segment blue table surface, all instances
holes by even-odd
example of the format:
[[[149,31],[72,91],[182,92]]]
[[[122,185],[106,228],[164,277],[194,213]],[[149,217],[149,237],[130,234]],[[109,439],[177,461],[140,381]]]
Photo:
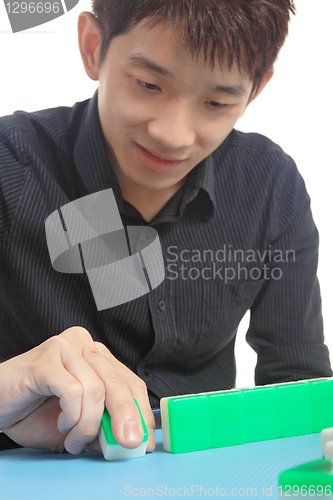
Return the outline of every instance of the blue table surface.
[[[269,498],[274,500],[279,499],[278,476],[281,471],[300,464],[321,458],[320,434],[281,439],[176,455],[165,452],[162,445],[162,431],[156,431],[157,448],[153,453],[137,459],[106,462],[102,456],[87,451],[75,457],[69,454],[58,454],[22,448],[0,452],[0,500],[48,500],[59,499],[63,500],[147,498],[219,498],[224,497],[239,498],[244,497]]]

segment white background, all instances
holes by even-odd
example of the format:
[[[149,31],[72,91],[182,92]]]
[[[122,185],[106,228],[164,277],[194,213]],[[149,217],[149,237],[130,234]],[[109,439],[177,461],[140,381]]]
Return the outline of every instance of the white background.
[[[333,353],[331,286],[333,275],[331,261],[332,238],[331,225],[333,191],[331,170],[333,166],[331,145],[333,141],[332,118],[333,107],[332,102],[333,77],[332,62],[333,41],[332,36],[333,0],[296,0],[297,16],[292,19],[289,35],[275,66],[275,74],[271,82],[258,99],[250,105],[245,115],[236,125],[239,130],[263,133],[277,143],[294,158],[305,181],[312,200],[313,215],[320,233],[320,251],[319,274],[322,292],[326,342]],[[78,14],[84,10],[90,10],[90,3],[86,0],[80,0],[79,4],[67,14],[42,26],[20,33],[12,34],[4,5],[0,1],[0,52],[1,56],[0,103],[0,116],[11,113],[18,109],[30,111],[61,105],[72,105],[76,102],[91,97],[98,84],[86,76],[80,58],[77,42],[76,26]],[[253,373],[257,357],[244,340],[249,318],[247,314],[241,324],[236,344],[237,373],[237,387],[252,386],[254,382]]]

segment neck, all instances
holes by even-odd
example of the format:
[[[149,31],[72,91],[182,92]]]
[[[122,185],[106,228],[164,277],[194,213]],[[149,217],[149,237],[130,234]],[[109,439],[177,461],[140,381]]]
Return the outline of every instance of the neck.
[[[160,211],[185,182],[186,176],[177,183],[158,189],[143,186],[136,183],[127,177],[120,168],[116,160],[110,154],[110,160],[121,189],[123,197],[126,201],[132,204],[139,212],[145,220],[146,222],[150,222]]]
[[[133,205],[140,213],[145,220],[145,221],[150,222],[160,211],[180,188],[186,179],[184,179],[176,185],[167,188],[156,190],[147,189],[140,186],[124,186],[120,185],[124,199]]]

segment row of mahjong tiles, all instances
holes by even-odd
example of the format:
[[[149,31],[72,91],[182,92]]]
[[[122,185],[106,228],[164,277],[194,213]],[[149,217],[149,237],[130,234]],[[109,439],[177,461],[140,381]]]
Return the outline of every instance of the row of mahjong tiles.
[[[279,438],[296,436],[320,432],[324,429],[333,426],[333,379],[312,379],[310,380],[256,387],[251,389],[244,389],[205,393],[166,398],[161,399],[161,412],[164,448],[168,451],[175,453],[187,452]]]
[[[170,397],[161,399],[161,413],[163,436],[163,445],[166,451],[181,453],[279,438],[296,436],[320,432],[324,429],[333,426],[333,379],[325,378],[255,387],[251,389],[240,389]],[[144,455],[147,446],[148,432],[141,414],[141,419],[145,435],[141,449],[127,450],[118,445],[112,436],[110,415],[105,411],[103,417],[99,436],[104,456],[108,459],[122,458]]]
[[[193,451],[286,437],[298,436],[322,431],[322,440],[323,460],[318,460],[281,472],[279,479],[282,496],[301,494],[311,496],[327,495],[333,493],[333,428],[327,429],[333,425],[333,379],[313,379],[311,380],[256,387],[252,389],[240,389],[162,398],[161,403],[161,411],[164,449],[176,453]],[[148,439],[148,432],[136,399],[135,402],[139,410],[144,431],[144,439],[140,447],[129,450],[118,445],[112,434],[110,416],[106,409],[103,415],[99,437],[104,456],[108,460],[139,457],[145,455]]]

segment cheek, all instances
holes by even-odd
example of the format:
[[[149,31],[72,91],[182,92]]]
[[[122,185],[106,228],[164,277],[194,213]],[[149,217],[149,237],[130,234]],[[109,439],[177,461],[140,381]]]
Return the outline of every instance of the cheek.
[[[205,122],[204,126],[200,127],[200,142],[202,147],[206,150],[214,151],[227,137],[234,127],[240,116],[238,112],[232,112],[230,113],[225,113],[220,119],[207,122]]]
[[[206,129],[204,134],[202,134],[199,141],[202,148],[209,154],[215,150],[225,139],[232,129],[233,125],[229,124],[228,127],[225,123],[215,127],[211,127],[208,129]]]
[[[99,110],[100,116],[108,130],[116,134],[121,129],[125,127],[131,127],[140,122],[140,118],[142,115],[142,104],[133,96],[133,92],[126,81],[116,74],[112,78],[109,74],[103,79],[100,80],[98,99],[99,103]]]
[[[142,103],[128,97],[117,96],[113,101],[110,107],[110,115],[114,124],[115,133],[120,129],[124,129],[133,130],[138,128],[143,129],[147,127],[151,117],[149,113],[149,109]]]
[[[119,141],[123,142],[124,135],[129,133],[139,126],[140,122],[138,114],[134,112],[132,107],[128,101],[118,98],[114,98],[105,103],[101,102],[100,109],[100,117],[102,128],[109,141],[114,143]]]

